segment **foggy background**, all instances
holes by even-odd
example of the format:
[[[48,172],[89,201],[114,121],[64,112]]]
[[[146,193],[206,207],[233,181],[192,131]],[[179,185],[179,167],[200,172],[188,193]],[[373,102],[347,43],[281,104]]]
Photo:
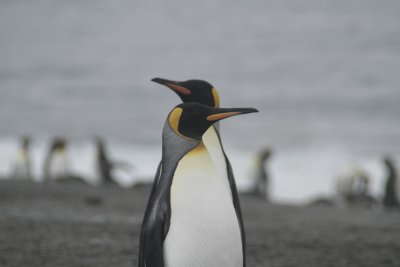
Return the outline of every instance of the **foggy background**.
[[[335,177],[349,161],[359,162],[370,174],[373,193],[379,197],[383,189],[383,167],[380,158],[385,154],[400,155],[400,2],[395,0],[380,0],[222,1],[135,1],[121,0],[111,1],[1,0],[0,5],[0,141],[1,175],[6,174],[16,151],[17,137],[30,133],[36,142],[35,153],[40,156],[50,137],[65,136],[79,143],[78,148],[82,150],[93,135],[102,136],[110,142],[110,152],[121,158],[127,158],[135,165],[138,176],[152,177],[161,154],[161,130],[168,112],[180,101],[172,91],[150,81],[153,76],[176,80],[203,79],[213,84],[220,93],[222,107],[255,107],[261,112],[221,122],[221,130],[225,148],[233,163],[239,186],[244,188],[251,183],[248,173],[253,155],[265,146],[273,147],[274,155],[267,168],[271,174],[273,198],[282,201],[304,201],[316,196],[333,193]]]

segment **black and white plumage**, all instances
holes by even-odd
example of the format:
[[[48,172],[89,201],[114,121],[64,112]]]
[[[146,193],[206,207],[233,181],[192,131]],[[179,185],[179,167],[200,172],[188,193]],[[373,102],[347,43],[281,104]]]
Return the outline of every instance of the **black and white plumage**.
[[[202,138],[203,142],[210,152],[213,159],[219,167],[219,171],[228,177],[231,192],[236,214],[239,221],[242,241],[243,266],[245,266],[246,261],[245,256],[245,234],[239,197],[235,180],[231,164],[223,148],[219,131],[218,121],[208,129],[204,134]],[[215,87],[206,81],[193,79],[181,82],[169,80],[161,78],[154,78],[152,81],[163,85],[175,92],[181,99],[184,103],[193,102],[198,103],[212,107],[219,108],[220,106],[220,99],[219,94]],[[160,163],[157,170],[154,183],[150,194],[149,203],[154,193],[155,187],[158,183],[158,179],[160,175],[161,163]],[[146,208],[146,215],[148,211],[148,208]]]
[[[397,173],[394,161],[388,156],[384,158],[384,162],[387,172],[387,178],[385,186],[385,191],[384,195],[383,202],[384,207],[389,208],[399,208],[400,206],[400,202],[399,200],[400,196]]]
[[[155,180],[143,222],[140,244],[139,267],[188,266],[244,266],[244,241],[242,237],[241,225],[235,205],[230,182],[228,178],[230,168],[217,165],[226,158],[221,149],[219,156],[210,151],[202,138],[204,133],[211,128],[212,123],[224,118],[245,113],[257,112],[253,109],[223,109],[213,108],[194,103],[186,103],[178,106],[171,112],[163,129],[163,155],[158,175]],[[213,139],[208,140],[209,145],[214,146],[213,143],[219,143],[218,135]]]

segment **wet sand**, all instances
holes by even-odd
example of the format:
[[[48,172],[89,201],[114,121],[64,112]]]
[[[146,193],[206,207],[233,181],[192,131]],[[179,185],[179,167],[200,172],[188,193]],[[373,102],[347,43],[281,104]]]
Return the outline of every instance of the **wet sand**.
[[[141,220],[149,189],[144,187],[130,190],[113,187],[91,187],[79,184],[42,184],[20,181],[0,181],[0,266],[64,267],[107,266],[137,266],[138,244]],[[247,235],[247,254],[249,267],[264,266],[307,266],[311,267],[336,266],[400,266],[400,212],[391,212],[364,210],[342,210],[329,207],[299,207],[268,204],[260,199],[250,196],[241,196],[242,204]]]

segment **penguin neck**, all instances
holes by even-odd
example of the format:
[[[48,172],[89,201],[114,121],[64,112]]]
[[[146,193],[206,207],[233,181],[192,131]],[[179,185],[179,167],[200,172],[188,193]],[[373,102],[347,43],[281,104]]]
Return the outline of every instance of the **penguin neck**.
[[[268,158],[267,157],[263,157],[261,155],[258,159],[258,166],[260,174],[264,177],[266,176],[265,167],[266,163]]]
[[[265,167],[266,159],[264,158],[259,157],[256,161],[257,167],[259,174],[261,177],[265,177]]]
[[[198,191],[200,187],[204,186],[204,189],[211,187],[221,191],[221,195],[224,191],[230,200],[229,187],[229,182],[226,178],[226,172],[222,172],[220,166],[217,166],[220,164],[210,152],[203,141],[202,141],[186,154],[182,158],[177,166],[174,176],[173,184],[179,187],[174,186],[175,191],[183,188],[192,189],[193,193]],[[180,185],[186,185],[184,186],[178,186]]]
[[[158,181],[163,185],[157,188],[168,188],[172,181],[172,177],[178,163],[180,159],[190,151],[200,144],[200,140],[188,139],[183,137],[175,133],[167,120],[163,128],[162,141],[162,152],[161,175],[163,177],[167,177],[167,179],[163,179]]]
[[[220,175],[221,175],[225,177],[227,176],[227,165],[225,155],[223,148],[217,128],[213,126],[211,126],[205,133],[202,138],[202,141],[208,152],[209,152],[210,156],[215,164]]]
[[[397,175],[396,170],[393,164],[388,164],[387,167],[387,171],[389,178],[390,179],[395,180],[397,179]]]

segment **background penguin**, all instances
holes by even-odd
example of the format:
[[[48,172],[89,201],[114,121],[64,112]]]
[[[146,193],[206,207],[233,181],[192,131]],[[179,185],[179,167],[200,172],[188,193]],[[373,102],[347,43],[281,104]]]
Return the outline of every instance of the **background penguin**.
[[[16,179],[27,179],[31,180],[32,178],[32,172],[31,168],[32,164],[30,156],[30,146],[31,142],[29,136],[25,136],[21,138],[20,143],[20,147],[19,149],[17,158],[14,165],[13,177]]]
[[[109,159],[107,151],[105,145],[104,141],[100,138],[96,138],[96,166],[97,174],[100,179],[101,183],[105,184],[106,185],[112,185],[116,184],[112,173],[112,169],[113,167],[111,162]]]
[[[240,204],[239,197],[235,180],[230,162],[225,153],[221,140],[218,123],[218,121],[204,133],[202,139],[206,147],[210,153],[213,160],[219,169],[219,172],[223,175],[228,177],[234,205],[239,220],[242,238],[243,242],[245,242],[245,238],[243,222]],[[151,81],[164,85],[175,92],[181,99],[185,103],[190,102],[194,102],[216,108],[220,108],[220,98],[216,88],[206,81],[193,79],[181,82],[169,80],[161,78],[155,78]],[[159,177],[160,165],[156,174],[156,178]],[[154,188],[153,186],[150,196],[154,193]],[[245,255],[245,251],[243,251],[243,255]]]
[[[368,174],[356,163],[352,163],[348,168],[345,173],[338,177],[337,180],[336,193],[337,191],[337,202],[339,206],[346,207],[351,207],[372,208],[378,202],[371,196],[369,188],[369,183],[370,179]]]
[[[174,108],[169,115],[163,129],[163,139],[162,160],[159,177],[155,180],[154,195],[150,198],[142,225],[139,259],[139,267],[155,267],[172,266],[176,267],[199,266],[226,266],[235,267],[244,266],[243,247],[238,216],[233,202],[231,189],[228,177],[222,174],[202,140],[202,136],[213,123],[225,118],[246,113],[258,112],[254,109],[225,109],[213,108],[195,103],[183,103]]]
[[[45,181],[56,179],[64,179],[68,177],[68,162],[66,152],[66,140],[63,138],[55,138],[52,143],[45,160],[44,164],[44,168],[43,172]]]
[[[384,163],[386,167],[387,173],[387,179],[385,187],[385,194],[383,199],[383,203],[384,207],[389,208],[399,208],[400,206],[398,195],[399,194],[398,189],[398,181],[396,169],[393,161],[390,157],[386,156],[384,159]]]
[[[102,184],[107,185],[115,185],[119,186],[118,179],[122,177],[131,178],[132,174],[132,170],[134,169],[133,165],[128,162],[122,161],[117,161],[109,156],[108,149],[107,151],[106,145],[102,138],[98,137],[96,139],[96,146],[95,167],[97,176]]]
[[[252,168],[253,175],[252,175],[254,179],[254,186],[252,192],[251,191],[252,194],[261,196],[267,200],[269,199],[268,187],[269,179],[268,175],[266,171],[266,167],[265,165],[267,160],[270,158],[272,151],[270,148],[265,148],[256,155]]]
[[[54,139],[51,145],[47,155],[45,159],[43,172],[44,174],[44,181],[49,181],[53,180],[59,182],[77,182],[83,184],[89,184],[86,180],[81,174],[77,174],[76,171],[73,171],[72,164],[69,158],[68,151],[68,143],[66,139],[59,137]]]

